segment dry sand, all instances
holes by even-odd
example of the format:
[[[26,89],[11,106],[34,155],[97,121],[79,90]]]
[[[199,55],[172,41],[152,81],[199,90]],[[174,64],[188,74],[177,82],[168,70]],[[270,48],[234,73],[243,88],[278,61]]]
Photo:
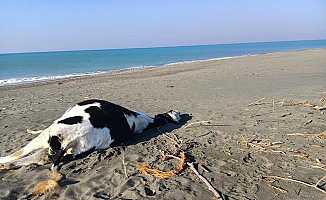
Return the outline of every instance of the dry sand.
[[[124,151],[127,176],[125,177],[122,161],[122,150],[117,147],[100,152],[94,152],[84,158],[64,164],[62,170],[68,178],[67,183],[47,199],[213,199],[212,193],[188,168],[179,175],[166,180],[162,180],[137,173],[136,166],[140,163],[147,162],[162,169],[172,169],[171,161],[161,162],[160,157],[160,150],[174,154],[180,149],[185,150],[190,160],[200,163],[198,171],[209,180],[215,188],[232,199],[326,199],[326,194],[312,187],[289,181],[264,179],[265,176],[278,176],[296,179],[313,185],[326,174],[325,168],[326,162],[325,138],[314,136],[307,137],[286,135],[293,133],[320,133],[326,130],[326,111],[320,111],[301,105],[286,106],[296,102],[307,101],[320,105],[319,100],[326,95],[326,49],[317,49],[294,52],[287,52],[236,58],[226,60],[208,61],[173,65],[166,67],[119,74],[56,81],[19,86],[9,86],[0,88],[0,155],[3,156],[15,151],[36,136],[26,133],[26,129],[43,129],[62,114],[68,107],[80,101],[90,98],[98,98],[108,100],[132,109],[152,114],[164,112],[172,108],[192,115],[192,119],[187,124],[199,121],[211,121],[211,126],[196,124],[186,128],[168,125],[158,130],[148,131],[134,138]],[[6,172],[0,172],[0,199],[16,199],[33,198],[29,195],[37,182],[47,178],[49,165],[43,166],[34,165]],[[173,134],[179,139],[180,148],[172,141]],[[326,190],[325,180],[319,183],[321,189]],[[262,98],[256,105],[248,105]],[[212,124],[225,125],[231,126],[212,126]],[[271,146],[267,146],[272,142],[279,142]]]

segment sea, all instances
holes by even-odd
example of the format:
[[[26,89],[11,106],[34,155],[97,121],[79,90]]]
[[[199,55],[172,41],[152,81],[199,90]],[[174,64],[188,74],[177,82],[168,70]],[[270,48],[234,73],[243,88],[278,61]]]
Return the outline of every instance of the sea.
[[[141,69],[149,67],[160,67],[175,63],[203,60],[212,59],[223,59],[241,56],[263,54],[275,52],[293,51],[316,48],[326,48],[326,40],[306,40],[304,41],[291,41],[269,42],[241,43],[208,45],[185,46],[169,47],[141,48],[114,49],[94,50],[62,51],[46,52],[16,53],[0,54],[0,86],[58,79],[73,77],[88,76],[104,73],[111,73],[119,71]]]

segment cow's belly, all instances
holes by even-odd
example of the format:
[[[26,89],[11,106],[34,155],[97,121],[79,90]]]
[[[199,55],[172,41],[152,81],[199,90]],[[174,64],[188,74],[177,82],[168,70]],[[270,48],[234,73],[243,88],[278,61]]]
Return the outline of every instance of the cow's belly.
[[[75,156],[76,155],[86,152],[93,148],[98,149],[104,149],[108,148],[113,141],[110,134],[110,130],[107,128],[93,128],[90,132],[85,135],[78,138],[77,137],[76,145],[73,147],[72,152]]]

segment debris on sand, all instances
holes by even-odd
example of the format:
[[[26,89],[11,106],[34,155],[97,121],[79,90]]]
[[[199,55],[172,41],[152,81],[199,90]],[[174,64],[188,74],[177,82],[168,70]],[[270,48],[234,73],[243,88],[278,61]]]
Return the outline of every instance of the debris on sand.
[[[42,181],[37,184],[34,189],[32,193],[35,196],[39,196],[47,194],[53,191],[57,188],[59,187],[59,182],[63,179],[63,175],[57,171],[52,171],[50,174],[50,179],[48,180]]]
[[[326,106],[324,105],[323,104],[324,100],[322,98],[320,101],[322,104],[321,106],[319,106],[308,101],[306,101],[296,102],[292,100],[286,101],[284,100],[281,102],[281,106],[296,106],[301,105],[305,107],[310,107],[316,110],[317,110],[321,111],[326,110]]]
[[[150,175],[158,178],[163,179],[169,178],[176,175],[174,170],[168,171],[164,171],[159,169],[153,168],[147,163],[142,163],[137,166],[138,171],[142,174],[146,175]]]
[[[185,164],[186,157],[183,151],[180,153],[180,157],[173,156],[173,157],[178,159],[179,160],[178,164],[174,170],[166,171],[161,170],[156,168],[151,167],[148,163],[144,163],[140,164],[137,166],[137,170],[142,174],[149,175],[162,179],[164,179],[169,178],[178,174],[183,171]],[[170,155],[169,157],[171,157]]]
[[[298,180],[290,178],[283,177],[277,176],[264,176],[263,179],[268,180],[270,183],[273,180],[281,180],[293,182],[307,186],[315,189],[325,194],[326,194],[326,191],[320,188],[319,186],[322,181],[326,178],[326,175],[324,176],[317,181],[317,183],[313,184],[307,183],[303,181]]]
[[[226,199],[224,195],[220,192],[219,192],[216,190],[215,189],[207,179],[200,174],[199,173],[195,168],[192,162],[187,162],[187,164],[190,168],[200,180],[202,180],[211,192],[213,193],[217,200],[222,200]]]
[[[180,173],[185,169],[185,165],[186,165],[194,172],[197,177],[205,183],[209,190],[213,193],[216,198],[220,200],[224,200],[225,196],[216,190],[215,189],[208,180],[199,173],[194,166],[193,162],[187,162],[186,164],[186,157],[184,152],[181,152],[179,157],[172,155],[164,154],[163,152],[162,157],[164,161],[167,158],[173,158],[179,160],[179,161],[175,169],[176,170],[167,171],[163,171],[159,169],[153,168],[147,163],[143,163],[137,166],[138,171],[142,174],[151,175],[158,178],[164,179],[169,178],[176,175]]]
[[[255,139],[257,138],[253,139],[250,140],[246,139],[242,136],[241,141],[239,142],[241,146],[246,147],[244,148],[249,148],[253,149],[257,151],[270,152],[275,153],[279,153],[285,155],[286,153],[282,151],[278,150],[275,150],[275,148],[278,149],[281,147],[279,146],[285,142],[276,141],[278,142],[270,142],[269,140]]]
[[[323,132],[314,134],[304,133],[296,133],[286,134],[289,136],[301,136],[306,138],[311,137],[313,138],[316,137],[320,139],[326,139],[326,131]]]

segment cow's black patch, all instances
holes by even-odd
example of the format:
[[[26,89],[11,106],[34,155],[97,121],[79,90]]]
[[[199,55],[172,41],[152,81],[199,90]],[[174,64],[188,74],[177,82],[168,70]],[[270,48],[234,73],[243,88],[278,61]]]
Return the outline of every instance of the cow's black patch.
[[[54,166],[58,166],[61,160],[65,153],[65,151],[66,150],[62,149],[61,138],[58,136],[55,135],[50,137],[48,142],[50,147],[50,154],[48,155],[50,160],[51,160]]]
[[[133,122],[131,129],[132,134],[135,130],[135,123]]]
[[[51,150],[55,151],[61,149],[61,139],[57,136],[51,136],[48,141],[49,145],[51,149]]]
[[[167,113],[162,113],[164,114],[158,114],[155,116],[154,121],[156,121],[157,119],[158,122],[163,120],[167,121],[164,123],[175,123],[174,119]]]
[[[73,116],[75,117],[71,117],[58,121],[58,123],[66,124],[71,125],[79,123],[82,123],[83,117],[81,116]]]
[[[98,102],[99,104],[101,100],[95,99],[88,99],[90,100],[86,100],[78,103],[77,105],[81,106],[95,103]]]
[[[90,114],[90,119],[89,117],[90,122],[94,128],[103,128],[107,127],[108,122],[107,121],[106,117],[106,113],[102,111],[103,110],[99,107],[95,106],[91,106],[86,109],[85,108],[85,113],[86,112]]]
[[[81,106],[86,105],[92,104],[95,103],[99,103],[101,108],[106,107],[111,107],[119,110],[125,114],[130,115],[134,115],[135,117],[139,115],[138,113],[130,110],[121,106],[104,100],[96,99],[88,99],[90,100],[86,100],[79,103],[77,105]]]
[[[50,153],[48,156],[50,160],[51,160],[55,167],[56,166],[59,164],[59,163],[61,159],[64,154],[64,150],[60,149],[62,148],[61,139],[57,136],[51,136],[48,141],[49,145]]]
[[[132,115],[136,116],[139,114],[120,106],[107,101],[99,100],[88,100],[77,104],[80,105],[85,105],[95,103],[100,103],[100,107],[96,106],[91,106],[85,109],[85,112],[89,113],[90,117],[89,119],[91,124],[96,128],[104,128],[106,127],[110,129],[110,134],[112,139],[117,143],[124,142],[131,138],[134,128],[135,127],[130,127],[125,116],[126,115]]]

